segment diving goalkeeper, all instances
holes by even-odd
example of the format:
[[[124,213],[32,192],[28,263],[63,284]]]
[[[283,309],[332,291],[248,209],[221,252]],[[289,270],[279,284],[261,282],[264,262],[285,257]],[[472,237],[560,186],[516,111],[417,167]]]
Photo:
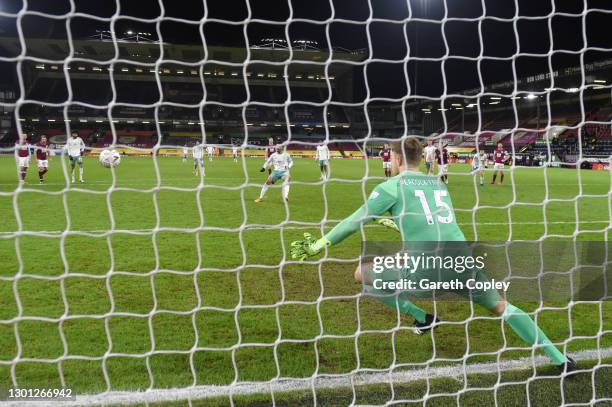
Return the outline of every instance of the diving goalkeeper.
[[[393,177],[375,187],[364,205],[317,241],[307,233],[304,240],[291,242],[291,255],[293,259],[302,260],[319,254],[325,247],[337,244],[360,229],[361,225],[390,212],[395,222],[388,218],[378,222],[391,227],[399,231],[403,242],[416,248],[426,242],[444,242],[448,245],[467,246],[460,243],[466,240],[456,221],[454,211],[446,185],[440,179],[422,174],[419,169],[422,147],[418,139],[409,137],[393,143],[391,162]],[[545,334],[524,311],[504,300],[496,290],[473,290],[448,290],[467,298],[502,318],[522,340],[531,346],[538,345],[561,371],[570,372],[576,370],[576,363],[558,350]],[[362,283],[365,290],[387,305],[413,317],[417,333],[426,332],[435,327],[439,321],[410,301],[408,295],[423,296],[418,290],[404,290],[396,297],[388,294],[395,293],[375,288],[372,281],[381,278],[388,281],[403,279],[412,280],[426,278],[432,282],[448,279],[449,273],[445,274],[439,270],[422,270],[412,273],[404,269],[387,269],[382,272],[374,273],[372,263],[362,263],[357,268],[354,275],[357,282]],[[490,281],[481,270],[471,274],[479,281]],[[455,278],[467,278],[468,273],[453,273]]]

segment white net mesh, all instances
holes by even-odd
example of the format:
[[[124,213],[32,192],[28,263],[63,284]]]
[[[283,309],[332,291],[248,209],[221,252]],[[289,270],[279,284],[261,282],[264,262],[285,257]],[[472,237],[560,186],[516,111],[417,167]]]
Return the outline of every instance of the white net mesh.
[[[515,268],[509,245],[502,244],[508,269],[504,276],[537,285],[547,271],[543,242],[550,238],[568,239],[571,250],[579,253],[583,236],[593,236],[601,256],[595,266],[605,289],[596,300],[546,301],[544,292],[524,306],[562,350],[583,361],[587,398],[567,392],[562,381],[550,398],[557,404],[612,402],[607,381],[612,357],[607,282],[609,276],[608,233],[612,225],[610,171],[584,174],[578,167],[589,158],[584,131],[610,126],[609,116],[591,114],[585,102],[591,91],[609,92],[610,84],[591,80],[604,65],[584,61],[588,53],[609,53],[612,49],[587,43],[587,23],[593,18],[609,19],[612,10],[587,5],[575,12],[558,11],[553,1],[542,16],[522,15],[517,1],[507,15],[489,15],[486,0],[469,5],[481,11],[463,17],[451,0],[428,6],[413,1],[402,5],[402,18],[370,1],[362,3],[363,18],[346,18],[348,5],[329,1],[324,18],[301,17],[293,1],[286,2],[287,16],[281,20],[261,18],[262,4],[245,3],[246,16],[235,21],[215,17],[204,1],[202,18],[178,18],[167,14],[164,1],[148,4],[160,14],[145,18],[130,16],[118,0],[108,17],[81,12],[77,1],[70,0],[62,13],[36,11],[26,0],[17,12],[0,11],[0,18],[15,21],[19,53],[0,60],[16,67],[19,97],[1,105],[14,110],[18,135],[41,121],[27,109],[34,105],[61,109],[66,133],[98,121],[74,110],[98,109],[110,136],[108,148],[127,148],[152,157],[128,158],[117,168],[92,170],[94,159],[85,162],[85,185],[72,185],[70,162],[63,158],[51,162],[57,175],[45,188],[13,183],[14,173],[5,170],[0,207],[8,220],[0,236],[6,271],[0,273],[3,312],[0,316],[0,386],[17,388],[68,387],[83,395],[78,403],[146,403],[219,397],[233,405],[239,400],[277,404],[377,404],[439,400],[452,404],[538,404],[543,400],[529,389],[545,387],[533,372],[550,362],[503,328],[503,320],[482,312],[470,303],[430,303],[424,306],[445,320],[441,332],[417,338],[405,315],[380,306],[352,286],[352,273],[361,251],[356,238],[306,264],[290,260],[289,243],[306,231],[323,234],[366,200],[373,186],[383,180],[379,160],[332,160],[332,179],[321,181],[312,160],[295,158],[290,203],[281,201],[276,190],[268,192],[271,209],[253,207],[262,179],[257,171],[263,160],[247,156],[260,148],[252,122],[281,127],[288,135],[281,141],[297,150],[312,148],[316,141],[300,138],[294,105],[322,112],[311,125],[329,145],[345,146],[355,142],[341,137],[336,128],[352,132],[361,150],[372,156],[373,147],[414,131],[415,112],[423,115],[421,128],[440,131],[436,139],[447,143],[502,142],[516,164],[528,140],[539,139],[548,165],[524,169],[511,167],[502,193],[486,191],[459,164],[451,166],[450,180],[462,185],[454,190],[457,218],[467,238],[477,241],[528,240],[537,242],[534,262],[539,273],[528,277]],[[211,136],[209,108],[240,111],[239,164],[215,158],[195,180],[177,157],[162,157],[183,143],[167,142],[165,125],[173,121],[168,107],[196,112],[191,119],[181,119],[203,143],[230,150]],[[55,60],[32,53],[37,46],[24,29],[24,20],[37,17],[65,23],[67,57]],[[242,29],[245,45],[243,62],[229,62],[209,47],[205,29],[213,23]],[[80,79],[81,68],[98,72],[107,69],[111,100],[103,105],[77,99],[72,81]],[[200,34],[204,58],[186,63],[163,34],[165,22],[192,28]],[[158,52],[145,61],[128,57],[140,49],[116,34],[123,20],[153,26]],[[114,113],[125,108],[151,113],[153,117],[130,119],[154,125],[155,145],[139,147],[123,142],[121,127],[131,121]],[[151,103],[123,102],[117,85],[139,70],[150,71],[159,98]],[[110,38],[100,34],[107,53],[94,58],[74,37],[72,24],[79,18],[108,24]],[[349,67],[363,70],[364,100],[337,101],[336,54]],[[283,28],[287,49],[268,59],[255,50],[248,28],[259,24]],[[32,69],[44,77],[49,72],[62,73],[68,96],[58,103],[31,98]],[[293,23],[320,27],[327,44],[313,59],[305,59],[290,30]],[[281,71],[287,98],[278,102],[259,102],[249,83],[267,84],[256,68]],[[368,50],[363,55],[331,49],[336,26],[363,27]],[[200,102],[168,101],[166,76],[198,78]],[[554,21],[565,18],[577,22],[584,41],[574,51],[554,48]],[[222,74],[244,78],[245,98],[236,103],[215,99],[212,87]],[[294,66],[309,65],[323,100],[295,97]],[[577,162],[576,169],[551,168],[556,131],[577,133],[575,149],[557,160]],[[461,92],[448,78],[459,62],[473,63],[476,92]],[[397,36],[382,38],[402,51],[400,58],[382,57],[372,33],[375,25],[387,25]],[[400,65],[404,85],[381,85],[371,78],[377,64]],[[544,51],[528,52],[530,39],[521,25],[533,21],[547,23]],[[575,88],[555,79],[564,75],[554,66],[557,54],[572,54],[579,63],[569,73],[580,78]],[[568,109],[578,120],[557,123],[553,98],[570,93],[579,105]],[[497,89],[485,86],[496,61],[510,64],[511,84]],[[519,73],[521,57],[546,59],[544,77],[530,80]],[[514,48],[497,53],[489,23],[508,27]],[[460,25],[475,35],[476,47],[465,55],[452,53]],[[251,116],[252,107],[278,109],[280,120],[267,123]],[[362,240],[389,240],[387,232],[367,226],[358,233]],[[558,273],[577,280],[583,256],[569,257],[570,267]],[[537,99],[537,125],[523,116],[522,102]],[[377,118],[386,107],[393,111],[395,128],[383,131]],[[439,55],[427,54],[432,26],[444,51]],[[439,91],[424,86],[418,75],[441,84]],[[345,127],[333,115],[339,110],[348,117]],[[505,101],[504,110],[491,113],[498,99]],[[546,78],[549,86],[527,86]],[[297,399],[284,393],[301,390]],[[507,119],[507,127],[492,128]],[[524,392],[511,394],[518,385]]]

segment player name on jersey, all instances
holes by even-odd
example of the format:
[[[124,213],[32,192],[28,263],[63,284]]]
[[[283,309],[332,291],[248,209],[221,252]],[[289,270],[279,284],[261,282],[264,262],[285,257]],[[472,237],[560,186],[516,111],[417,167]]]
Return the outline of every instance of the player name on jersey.
[[[444,183],[438,178],[402,178],[400,181],[400,185],[411,186],[440,186]]]

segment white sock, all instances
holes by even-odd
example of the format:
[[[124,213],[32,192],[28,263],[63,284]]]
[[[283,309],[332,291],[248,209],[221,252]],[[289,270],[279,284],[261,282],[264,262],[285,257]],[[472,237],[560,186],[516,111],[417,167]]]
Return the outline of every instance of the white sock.
[[[265,195],[269,187],[269,185],[268,184],[264,184],[261,189],[259,198],[262,199]]]
[[[283,183],[282,188],[282,194],[284,199],[286,199],[288,198],[290,186],[289,183]]]
[[[83,174],[84,170],[81,166],[79,169],[79,175],[81,181],[83,178]]]

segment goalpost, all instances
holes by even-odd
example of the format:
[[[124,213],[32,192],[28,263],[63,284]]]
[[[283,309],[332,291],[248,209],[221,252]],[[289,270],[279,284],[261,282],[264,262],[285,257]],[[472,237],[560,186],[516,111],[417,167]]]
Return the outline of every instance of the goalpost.
[[[364,301],[365,295],[337,293],[327,285],[322,271],[326,264],[352,264],[360,260],[359,256],[351,258],[335,258],[327,253],[319,259],[306,264],[316,267],[315,291],[321,293],[318,297],[307,300],[289,300],[285,299],[286,267],[295,267],[298,262],[292,261],[289,254],[289,244],[283,232],[294,230],[299,231],[324,232],[329,225],[340,220],[328,218],[328,193],[326,187],[321,188],[325,209],[323,218],[313,221],[292,221],[289,217],[296,206],[304,203],[291,201],[291,205],[285,204],[289,218],[279,224],[252,224],[245,220],[240,225],[212,226],[208,225],[201,208],[199,208],[199,227],[161,226],[158,192],[168,190],[193,193],[199,203],[201,193],[205,188],[216,187],[222,190],[238,191],[242,210],[246,213],[246,206],[252,204],[245,191],[258,185],[259,179],[255,180],[249,175],[247,161],[253,158],[240,157],[240,167],[246,181],[238,187],[216,184],[214,178],[207,180],[203,175],[198,186],[193,188],[181,186],[172,187],[162,186],[159,157],[154,153],[150,159],[154,170],[155,185],[151,188],[140,188],[136,185],[125,187],[116,185],[117,173],[121,168],[113,169],[111,186],[102,191],[87,190],[87,185],[78,190],[79,194],[106,195],[106,209],[112,220],[110,228],[103,230],[75,230],[70,228],[71,213],[66,200],[63,204],[65,212],[57,215],[66,218],[66,230],[34,230],[24,227],[24,220],[28,215],[23,212],[23,196],[31,191],[33,187],[28,185],[16,186],[10,189],[0,189],[0,198],[9,203],[17,224],[14,229],[0,233],[0,240],[14,242],[15,251],[11,255],[17,259],[18,269],[16,273],[0,273],[0,282],[12,296],[7,304],[13,312],[0,316],[0,336],[5,334],[4,343],[14,343],[14,352],[0,354],[0,391],[7,392],[9,388],[22,389],[45,385],[50,388],[71,387],[71,383],[64,375],[64,363],[76,361],[90,362],[99,367],[104,383],[76,395],[76,400],[66,399],[67,404],[74,402],[80,405],[153,403],[162,402],[187,401],[190,405],[197,400],[208,398],[225,397],[233,404],[236,397],[264,395],[274,403],[282,401],[287,392],[300,391],[310,394],[315,402],[320,391],[341,390],[349,394],[347,404],[359,404],[358,394],[363,387],[385,385],[390,388],[391,397],[381,403],[398,403],[405,401],[424,403],[431,398],[443,395],[458,400],[466,393],[479,390],[468,385],[468,376],[481,374],[492,376],[492,384],[484,385],[479,389],[497,394],[508,383],[502,383],[502,377],[507,371],[522,370],[532,370],[549,365],[548,359],[538,353],[537,349],[529,349],[525,346],[513,346],[507,331],[502,334],[500,348],[493,351],[470,351],[470,331],[468,323],[499,321],[499,317],[481,316],[471,304],[468,313],[460,320],[444,322],[440,329],[446,325],[463,329],[467,338],[467,353],[457,358],[438,357],[436,350],[443,338],[431,334],[432,350],[427,360],[404,362],[397,346],[396,337],[413,331],[405,322],[406,317],[397,313],[397,324],[389,329],[372,330],[362,322],[359,312],[360,308],[371,306],[372,301]],[[595,193],[584,190],[580,168],[570,170],[578,180],[578,193],[570,198],[551,197],[548,173],[552,170],[545,166],[540,170],[544,173],[544,196],[536,202],[524,201],[520,195],[515,167],[506,168],[506,187],[511,189],[511,202],[498,204],[481,201],[482,190],[474,183],[473,187],[463,193],[473,194],[475,198],[472,206],[468,209],[458,209],[464,216],[460,226],[477,241],[481,242],[479,225],[486,224],[478,220],[482,210],[498,210],[508,215],[508,239],[513,240],[516,231],[524,225],[541,222],[543,229],[543,237],[532,241],[539,257],[532,260],[533,275],[526,275],[511,267],[500,273],[500,277],[515,281],[525,289],[525,296],[519,300],[538,303],[532,315],[537,322],[539,313],[550,311],[566,312],[569,323],[567,338],[557,345],[580,362],[585,361],[589,363],[583,370],[595,381],[601,369],[610,369],[609,361],[612,356],[609,338],[612,334],[609,317],[610,308],[605,305],[604,299],[610,300],[609,283],[609,268],[611,267],[607,237],[612,225],[612,189]],[[21,67],[26,63],[62,65],[68,91],[68,99],[55,105],[62,108],[67,134],[78,124],[69,114],[69,107],[74,104],[70,78],[75,72],[67,68],[75,62],[101,64],[100,60],[75,52],[70,21],[79,17],[109,23],[112,30],[122,18],[129,18],[122,11],[118,0],[116,13],[108,18],[77,12],[76,0],[69,0],[70,10],[61,16],[28,9],[28,2],[24,0],[23,7],[17,12],[0,11],[0,17],[16,20],[18,37],[22,50],[19,55],[12,57],[0,56],[0,61],[13,64],[17,67],[18,85],[21,97],[14,103],[0,103],[1,105],[15,109],[15,121],[18,135],[24,133],[21,110],[25,104],[43,104],[39,101],[27,99],[25,81]],[[516,42],[520,46],[517,24],[533,17],[521,16],[518,11],[512,18],[487,17],[485,0],[481,5],[483,12],[478,18],[448,17],[448,0],[441,1],[444,17],[440,20],[415,16],[412,2],[408,2],[409,17],[396,20],[375,17],[373,0],[367,0],[369,14],[364,21],[342,18],[333,1],[329,1],[330,17],[324,20],[313,20],[294,17],[292,2],[288,0],[289,23],[303,22],[325,26],[327,39],[331,42],[329,30],[334,23],[368,26],[375,23],[398,25],[404,29],[408,23],[420,22],[440,26],[446,53],[442,58],[430,58],[413,56],[407,36],[392,40],[405,43],[406,54],[401,62],[405,67],[406,77],[411,75],[407,64],[412,61],[423,61],[436,62],[444,69],[445,63],[454,56],[449,53],[449,42],[443,27],[450,22],[460,22],[479,26],[480,50],[479,56],[462,56],[457,58],[479,64],[477,70],[482,84],[481,64],[484,59],[513,61],[514,83],[509,94],[483,89],[471,96],[448,93],[446,78],[443,70],[443,92],[435,98],[423,97],[419,100],[429,100],[441,111],[443,127],[448,130],[446,110],[451,108],[451,100],[468,98],[470,104],[474,103],[479,115],[478,137],[487,130],[482,119],[481,104],[485,98],[497,97],[509,99],[518,123],[517,99],[528,94],[517,87],[515,59],[522,55],[519,49],[510,58],[488,57],[482,53],[484,48],[480,27],[485,20],[503,21],[512,24]],[[106,237],[111,257],[109,270],[102,275],[92,276],[85,273],[78,274],[84,279],[91,278],[105,283],[105,291],[99,292],[110,305],[109,312],[90,315],[81,315],[72,311],[66,294],[65,281],[75,274],[68,267],[70,262],[65,247],[67,239],[72,236]],[[160,15],[153,19],[141,19],[145,22],[155,24],[159,41],[160,58],[148,63],[128,63],[153,70],[157,87],[163,94],[163,63],[176,63],[196,69],[203,85],[208,80],[204,74],[204,64],[213,62],[221,66],[239,70],[246,82],[256,78],[248,78],[247,71],[252,64],[283,65],[285,75],[289,76],[288,62],[259,61],[252,57],[251,49],[246,47],[246,58],[243,64],[237,64],[215,61],[207,51],[203,60],[192,63],[171,60],[164,52],[164,47],[173,47],[165,43],[160,26],[167,21],[196,27],[202,32],[205,25],[212,22],[234,25],[239,23],[210,18],[206,15],[197,21],[166,16],[164,1],[158,0]],[[28,37],[21,24],[26,16],[38,16],[43,18],[65,20],[69,47],[69,56],[63,60],[53,60],[32,56],[27,53]],[[114,210],[111,195],[119,190],[137,193],[144,192],[153,194],[156,223],[152,228],[124,229],[116,228],[113,216]],[[198,267],[189,272],[164,269],[160,262],[160,256],[157,244],[157,235],[168,231],[192,234],[197,242],[196,256]],[[124,235],[152,237],[154,258],[152,269],[140,273],[116,269],[111,239],[118,234]],[[35,254],[20,250],[20,239],[34,236],[59,242],[61,261],[65,268],[61,275],[49,277],[33,276],[24,271],[26,265]],[[59,284],[62,300],[65,306],[63,315],[25,315],[20,286],[22,280],[32,278],[42,283]],[[149,279],[154,306],[145,313],[115,311],[116,287],[110,280],[118,275]],[[61,340],[61,355],[55,358],[21,356],[29,346],[20,334],[20,325],[29,322],[42,322],[54,325]],[[237,241],[242,264],[229,267],[203,266],[203,252],[200,240],[202,232],[231,233]],[[557,261],[554,266],[567,267],[559,273],[573,281],[583,281],[575,292],[573,286],[559,288],[559,296],[553,298],[557,303],[562,298],[568,298],[564,306],[549,306],[549,294],[542,291],[542,286],[552,290],[553,285],[541,285],[541,281],[547,278],[549,272],[555,274],[558,270],[549,269],[547,263],[553,256],[544,252],[548,249],[543,240],[554,237],[570,239],[564,249],[577,255]],[[174,275],[193,279],[191,290],[194,294],[195,304],[192,309],[179,311],[158,309],[158,294],[155,279],[166,274]],[[65,323],[80,319],[91,319],[103,321],[103,333],[108,346],[95,356],[81,354],[78,349],[73,349],[66,338]],[[245,236],[247,232],[256,230],[279,231],[280,238],[276,244],[283,247],[279,267],[259,264],[248,264],[249,250]],[[269,342],[243,342],[238,313],[252,309],[271,309],[275,318],[271,324],[278,327],[277,337]],[[586,198],[596,198],[608,201],[607,222],[594,230],[603,234],[605,239],[585,249],[580,242],[580,226],[584,216],[579,207],[580,200]],[[114,352],[113,343],[123,333],[114,331],[110,320],[117,317],[132,317],[143,319],[149,342],[147,351],[127,352]],[[271,301],[263,300],[261,304],[244,304],[245,288],[240,274],[256,268],[278,272],[278,292]],[[283,306],[311,306],[314,311],[318,331],[313,337],[293,338],[283,338],[280,313]],[[232,322],[217,325],[217,329],[224,329],[233,325],[237,332],[233,342],[220,347],[202,345],[198,319],[203,311],[225,313],[231,316]],[[320,341],[337,340],[353,340],[354,346],[347,354],[354,353],[356,366],[341,373],[328,373],[321,368],[323,356],[332,358],[329,354],[323,355],[319,345]],[[238,362],[238,353],[247,348],[260,348],[272,351],[271,364],[277,373],[269,380],[247,380],[241,371],[244,362]],[[236,306],[215,305],[207,296],[211,293],[200,286],[200,277],[206,273],[223,273],[234,277],[238,299]],[[324,309],[330,300],[353,301],[356,305],[356,326],[349,332],[326,334],[324,327],[329,311]],[[158,343],[164,340],[153,327],[153,319],[166,315],[186,317],[190,320],[192,331],[166,327],[165,335],[186,336],[194,339],[182,349],[158,349]],[[166,387],[159,385],[156,376],[159,367],[151,360],[155,357],[165,355],[185,357],[186,363],[183,370],[171,373],[191,378],[190,385]],[[390,362],[381,367],[374,368],[360,365],[363,355],[359,352],[367,352],[377,348],[360,345],[361,336],[377,333],[387,335],[391,344]],[[111,360],[118,357],[124,357],[143,362],[146,372],[140,383],[117,383],[117,376],[121,369],[110,369]],[[330,58],[309,63],[323,67],[325,74],[324,82],[331,96],[323,104],[323,126],[328,144],[337,141],[330,133],[327,111],[332,104],[345,108],[353,108],[355,103],[331,102],[332,84],[329,72],[334,60],[330,51]],[[567,223],[563,220],[548,219],[547,206],[554,203],[568,203],[573,206],[574,231],[568,235],[557,234],[552,228],[556,223]],[[382,182],[382,177],[373,175],[374,167],[379,165],[379,161],[365,160],[363,179],[358,181],[345,179],[331,175],[335,183],[345,182],[360,190],[362,199],[355,203],[355,210],[367,198],[371,181]],[[586,83],[584,71],[584,55],[589,48],[586,44],[578,53],[581,57],[582,83],[577,94],[581,104],[581,120],[576,126],[553,126],[550,113],[546,121],[545,131],[558,127],[577,130],[579,135],[587,122],[597,124],[605,122],[587,120],[582,93],[594,85]],[[374,137],[371,119],[368,114],[368,108],[373,103],[390,101],[385,98],[373,96],[366,77],[366,99],[355,104],[364,110],[366,118],[367,136],[357,141],[365,147],[374,140],[381,141],[382,137]],[[572,310],[581,304],[594,306],[598,315],[589,315],[594,325],[587,335],[572,325]],[[296,360],[305,359],[314,360],[314,368],[304,375],[302,370],[295,375],[286,372],[286,359],[281,359],[279,348],[287,345],[296,345],[293,352],[281,357]],[[200,376],[208,363],[218,363],[217,356],[224,358],[228,371],[226,377],[218,377],[219,381],[202,383]],[[394,386],[418,383],[425,383],[426,390],[420,397],[405,399],[400,396],[395,399]],[[245,138],[241,148],[255,147],[248,138],[249,132],[246,110],[250,100],[250,94],[247,86],[247,100],[237,105],[214,102],[215,105],[241,108]],[[490,245],[500,251],[498,259],[507,260],[507,264],[521,264],[520,255],[510,254],[512,243],[498,242]],[[552,12],[543,18],[550,20],[556,16],[568,16],[582,19],[583,24],[589,14],[594,13],[612,14],[612,10],[589,9],[586,5],[578,14],[557,13],[553,7]],[[352,66],[361,67],[380,62],[397,62],[374,57],[374,45],[367,27],[368,55],[363,61],[351,62]],[[542,221],[513,220],[514,210],[525,207],[538,208]],[[112,44],[114,55],[103,63],[111,67],[126,62],[120,51],[121,44],[113,31],[109,40]],[[260,23],[280,24],[276,21],[263,19],[252,16],[251,3],[247,0],[248,17],[243,21],[245,40],[248,45],[247,25]],[[198,105],[200,120],[198,129],[202,134],[202,142],[207,144],[207,130],[203,109],[211,103],[204,98]],[[399,100],[391,100],[402,106],[404,132],[407,127],[406,104],[419,95],[409,88],[408,93]],[[462,383],[449,391],[432,390],[439,379],[455,378]],[[154,106],[157,133],[162,134],[160,110],[164,106],[180,106],[180,103],[169,103],[159,100]],[[571,340],[586,340],[596,343],[595,347],[569,351]],[[71,188],[68,184],[60,190],[39,190],[38,194],[61,196],[65,200]],[[551,52],[534,56],[549,57],[548,66],[553,88],[569,91],[555,84],[552,63],[553,48],[551,43]],[[107,122],[113,135],[113,147],[121,146],[110,108]],[[516,125],[512,132],[509,152],[514,159],[519,153],[513,135],[519,132],[523,126]],[[594,261],[585,265],[598,269],[596,277],[588,278],[586,273],[580,274],[583,265],[580,261]],[[594,388],[591,403],[612,402],[610,394],[596,393]],[[294,191],[304,186],[321,185],[327,181],[309,182],[293,179]],[[512,359],[501,357],[507,351],[528,351],[530,355]],[[111,71],[110,76],[113,87],[113,100],[108,108],[116,107],[115,73]],[[582,140],[578,137],[578,168],[584,159]],[[290,98],[279,106],[289,118],[289,108],[295,101]],[[596,286],[602,289],[596,298],[589,298],[586,291]],[[171,147],[164,145],[163,137],[158,137],[153,151]],[[451,185],[454,177],[467,177],[464,171],[454,171],[451,166]],[[292,60],[295,49],[289,40],[287,49],[288,61]],[[364,241],[369,230],[380,226],[361,227],[360,236]],[[551,89],[541,91],[542,98],[549,104]],[[256,371],[258,360],[254,357],[246,362]],[[55,170],[67,173],[66,163],[57,164]],[[291,93],[290,78],[286,76],[284,80],[289,96]],[[266,321],[249,321],[251,329],[257,330],[258,324]],[[517,382],[528,386],[536,375]],[[29,377],[20,373],[25,365],[29,366]],[[226,247],[220,243],[218,256],[223,256]],[[287,122],[286,128],[290,138],[294,130]],[[547,152],[551,153],[551,141],[546,137]],[[136,108],[149,106],[123,103],[128,106]],[[330,312],[337,313],[345,312],[347,306]],[[79,102],[82,107],[93,108],[98,107]],[[312,173],[318,173],[318,167],[312,165]],[[2,152],[11,152],[12,148],[2,148]],[[346,281],[352,281],[352,275],[346,275]],[[50,375],[48,367],[56,370]],[[432,306],[436,310],[438,305],[434,302]],[[44,366],[39,372],[36,366]],[[34,378],[31,382],[23,377]],[[610,53],[612,48],[602,50]],[[610,89],[609,85],[598,85]],[[135,22],[140,20],[130,16]],[[488,220],[494,224],[498,220]],[[497,328],[501,324],[491,324]],[[581,254],[583,250],[590,253]]]

